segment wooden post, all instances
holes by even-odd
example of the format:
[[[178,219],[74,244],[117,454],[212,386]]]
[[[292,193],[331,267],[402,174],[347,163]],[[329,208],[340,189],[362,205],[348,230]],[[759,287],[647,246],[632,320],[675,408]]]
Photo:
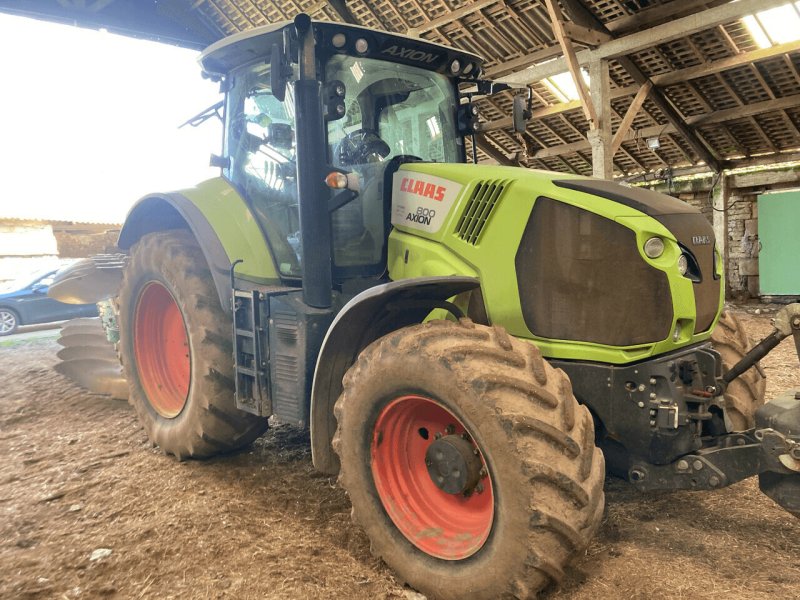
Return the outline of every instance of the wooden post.
[[[613,179],[613,171],[611,147],[612,138],[609,75],[609,66],[607,60],[599,60],[589,64],[591,100],[596,118],[595,125],[587,134],[592,150],[593,176],[598,178],[607,179]]]
[[[717,246],[721,255],[726,276],[724,282],[726,289],[730,289],[727,276],[729,263],[728,236],[728,207],[730,199],[730,182],[724,171],[719,173],[716,185],[712,191],[712,224]]]

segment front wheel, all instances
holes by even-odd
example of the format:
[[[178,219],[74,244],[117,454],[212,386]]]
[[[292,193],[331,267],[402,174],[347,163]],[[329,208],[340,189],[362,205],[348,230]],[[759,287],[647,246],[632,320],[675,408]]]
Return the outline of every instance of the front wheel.
[[[760,363],[756,365],[731,382],[724,393],[725,407],[725,419],[729,431],[744,431],[755,426],[755,413],[765,402],[766,379],[762,374]],[[720,353],[723,363],[723,371],[726,372],[742,359],[751,347],[750,340],[739,319],[733,314],[727,311],[722,313],[717,326],[712,334],[713,349]]]
[[[237,410],[234,397],[231,317],[222,310],[210,272],[197,242],[187,230],[172,230],[145,235],[132,249],[119,294],[120,350],[124,371],[130,387],[130,401],[150,439],[168,453],[180,457],[206,457],[243,447],[259,436],[267,427],[266,419]]]
[[[339,425],[333,443],[341,462],[340,482],[350,495],[353,519],[365,529],[374,551],[410,585],[436,598],[495,598],[510,594],[520,598],[533,597],[538,590],[562,578],[564,565],[584,550],[602,518],[604,467],[603,454],[595,447],[593,423],[589,411],[575,400],[565,373],[548,366],[535,346],[509,336],[502,328],[488,328],[463,319],[460,323],[432,322],[395,331],[368,347],[345,377],[343,393],[334,410]]]

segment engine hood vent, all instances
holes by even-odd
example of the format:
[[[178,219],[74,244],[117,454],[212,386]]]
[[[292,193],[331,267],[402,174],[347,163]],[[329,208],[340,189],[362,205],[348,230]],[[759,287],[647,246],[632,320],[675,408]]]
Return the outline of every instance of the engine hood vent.
[[[510,180],[482,180],[475,186],[455,229],[456,235],[469,244],[476,245],[480,242],[482,232],[492,213],[510,184]]]

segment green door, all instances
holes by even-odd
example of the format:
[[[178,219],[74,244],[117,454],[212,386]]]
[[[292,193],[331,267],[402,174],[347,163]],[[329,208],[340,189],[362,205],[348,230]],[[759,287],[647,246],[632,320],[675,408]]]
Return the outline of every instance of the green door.
[[[759,258],[760,291],[762,295],[800,295],[800,265],[797,260],[800,255],[800,191],[767,194],[758,197],[758,235],[761,246]]]

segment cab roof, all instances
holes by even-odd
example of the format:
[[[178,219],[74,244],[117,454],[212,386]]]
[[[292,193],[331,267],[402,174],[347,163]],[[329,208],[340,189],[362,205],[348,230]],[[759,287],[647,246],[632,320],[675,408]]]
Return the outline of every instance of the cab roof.
[[[317,33],[318,53],[332,54],[336,53],[382,59],[407,64],[445,73],[454,59],[458,60],[463,70],[471,63],[470,75],[474,76],[483,62],[481,58],[474,54],[417,38],[348,24],[323,21],[312,21],[312,26]],[[281,41],[283,31],[294,27],[294,21],[282,21],[233,34],[208,46],[200,55],[199,61],[204,71],[210,74],[222,75],[239,66],[269,56],[272,45]],[[354,47],[355,40],[364,38],[368,43],[368,52],[358,53]],[[343,34],[346,42],[340,47],[333,46],[333,36]]]

